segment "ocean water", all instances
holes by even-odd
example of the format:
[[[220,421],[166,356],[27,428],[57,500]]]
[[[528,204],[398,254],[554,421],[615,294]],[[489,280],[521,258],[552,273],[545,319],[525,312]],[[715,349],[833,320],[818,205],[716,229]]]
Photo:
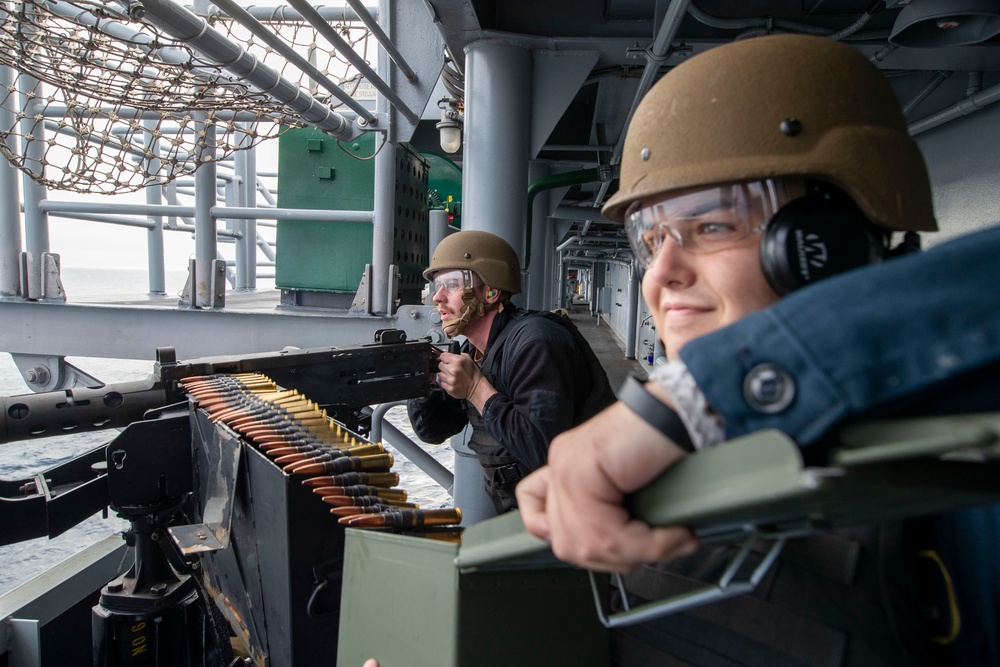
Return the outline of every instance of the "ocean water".
[[[40,538],[0,547],[0,595],[40,574],[80,550],[113,534],[120,534],[128,524],[112,514],[106,519],[97,514],[54,539]],[[0,480],[22,480],[109,442],[117,433],[113,430],[109,430],[0,444]],[[63,283],[70,301],[77,297],[92,297],[104,295],[143,294],[148,290],[146,270],[63,268],[62,273]],[[401,475],[400,486],[408,491],[410,500],[425,508],[450,507],[451,499],[441,487],[387,443],[387,450],[392,451],[396,461],[393,469]],[[69,357],[68,361],[106,383],[136,380],[147,377],[152,371],[151,361]],[[421,443],[414,436],[403,406],[390,409],[385,418],[428,451],[441,463],[453,471],[451,447]],[[0,397],[30,393],[10,355],[0,351]],[[173,295],[182,291],[185,276],[183,272],[167,273],[166,284],[167,293]]]

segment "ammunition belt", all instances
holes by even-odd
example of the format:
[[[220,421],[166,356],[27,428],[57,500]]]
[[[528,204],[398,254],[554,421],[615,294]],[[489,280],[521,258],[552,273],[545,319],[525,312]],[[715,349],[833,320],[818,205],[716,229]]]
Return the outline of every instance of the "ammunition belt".
[[[302,484],[312,489],[341,524],[352,527],[386,529],[400,531],[442,526],[455,528],[461,521],[461,511],[457,508],[426,510],[407,500],[407,491],[397,488],[400,476],[391,470],[395,458],[379,443],[372,443],[359,438],[337,423],[313,401],[293,390],[282,390],[270,379],[260,373],[187,378],[181,381],[185,390],[214,423],[224,423],[288,474],[302,477]]]

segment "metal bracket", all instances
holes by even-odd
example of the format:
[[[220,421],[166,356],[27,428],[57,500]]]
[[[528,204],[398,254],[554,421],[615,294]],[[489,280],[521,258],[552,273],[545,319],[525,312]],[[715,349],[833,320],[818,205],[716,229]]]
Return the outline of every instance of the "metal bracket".
[[[21,292],[23,297],[28,300],[52,302],[66,302],[66,294],[61,281],[61,270],[60,255],[46,252],[38,254],[27,252],[22,252],[19,259],[20,267]]]
[[[197,283],[196,260],[193,258],[189,260],[188,276],[180,297],[181,304],[193,309],[205,308],[214,309],[224,309],[226,298],[226,264],[224,260],[211,260],[211,270],[210,285],[206,286],[207,291],[201,289]],[[199,296],[206,299],[206,303],[200,303]]]
[[[212,309],[224,309],[226,301],[226,262],[223,260],[212,260],[212,287],[209,302]]]
[[[388,273],[387,288],[388,292],[386,298],[386,315],[391,316],[396,312],[397,304],[396,304],[399,287],[400,273],[397,265],[391,263],[388,268]]]
[[[682,43],[677,46],[671,45],[665,54],[661,56],[655,55],[652,51],[651,46],[643,47],[630,47],[626,49],[626,58],[638,60],[642,59],[648,62],[655,62],[663,64],[667,63],[671,59],[685,59],[689,57],[693,54],[693,48]]]
[[[749,554],[754,543],[759,538],[756,534],[749,537],[730,561],[724,572],[716,584],[697,589],[684,594],[648,603],[635,608],[630,608],[621,575],[614,573],[614,579],[621,595],[624,611],[612,614],[606,613],[601,602],[601,598],[593,572],[588,572],[599,620],[604,626],[610,628],[625,626],[645,622],[667,615],[676,613],[750,592],[758,585],[779,555],[786,541],[786,537],[777,538],[761,562],[750,574],[748,578],[741,580],[736,579]]]
[[[103,382],[72,364],[65,361],[65,357],[61,356],[36,355],[12,353],[11,357],[29,388],[35,393],[69,389],[76,387],[98,387],[105,386]]]
[[[195,412],[191,419],[197,466],[201,478],[198,487],[198,502],[202,523],[172,526],[167,531],[184,556],[189,557],[196,554],[228,548],[230,543],[232,516],[234,511],[237,480],[243,449],[240,438],[227,427],[212,424],[206,419],[199,418]]]
[[[360,284],[350,308],[350,313],[359,313],[372,314],[372,268],[371,264],[366,264],[362,276]]]

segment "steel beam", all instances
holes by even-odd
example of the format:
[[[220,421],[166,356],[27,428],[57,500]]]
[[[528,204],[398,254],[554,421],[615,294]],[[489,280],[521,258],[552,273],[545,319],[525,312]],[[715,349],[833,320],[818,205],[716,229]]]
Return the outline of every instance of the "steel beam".
[[[390,328],[402,329],[410,340],[437,335],[436,340],[443,340],[437,309],[421,306],[401,306],[393,317],[305,312],[235,310],[231,307],[223,310],[92,305],[11,302],[0,302],[0,349],[13,353],[153,360],[156,347],[173,346],[179,359],[281,350],[287,346],[302,348],[349,345],[372,342],[375,330]]]

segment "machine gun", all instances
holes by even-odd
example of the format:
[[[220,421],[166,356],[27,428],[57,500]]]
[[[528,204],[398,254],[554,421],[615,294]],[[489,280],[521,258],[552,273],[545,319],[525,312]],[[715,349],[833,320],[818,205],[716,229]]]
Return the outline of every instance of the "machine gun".
[[[177,361],[173,348],[157,348],[153,374],[145,380],[109,385],[0,398],[0,444],[41,437],[125,427],[145,419],[156,419],[178,404],[186,411],[186,394],[180,382],[187,378],[225,373],[263,372],[284,388],[297,390],[308,396],[351,431],[364,434],[371,428],[369,418],[362,410],[364,406],[426,395],[436,364],[429,340],[406,341],[403,331],[378,330],[373,343],[346,347],[312,348]],[[106,447],[102,446],[31,478],[20,480],[0,480],[0,545],[43,536],[54,537],[107,506]]]
[[[356,407],[426,394],[433,361],[428,340],[406,341],[403,331],[387,329],[375,331],[375,343],[346,347],[295,349],[244,355],[208,357],[186,361],[177,361],[173,348],[157,348],[153,375],[144,380],[117,384],[0,398],[0,444],[34,438],[124,427],[143,418],[145,412],[186,400],[180,381],[194,376],[227,373],[262,372],[284,387],[297,390],[309,396],[339,420],[359,426],[363,418],[353,413]]]
[[[362,436],[370,430],[369,405],[426,395],[437,363],[428,340],[408,341],[400,330],[379,330],[374,343],[347,347],[288,349],[276,352],[178,361],[172,348],[157,349],[153,375],[143,381],[3,398],[0,419],[0,442],[111,428],[124,429],[112,441],[25,480],[0,480],[0,545],[43,536],[54,537],[109,506],[132,525],[124,535],[136,558],[130,570],[105,586],[94,610],[93,630],[95,665],[144,664],[262,664],[279,657],[278,663],[297,664],[329,635],[328,618],[322,626],[305,617],[315,611],[317,589],[326,588],[325,568],[339,578],[344,530],[330,531],[330,515],[298,480],[293,485],[281,468],[213,421],[188,396],[185,387],[193,378],[252,373],[265,375],[282,388],[302,393],[347,431]],[[251,649],[246,663],[232,657],[229,634],[234,633]],[[269,616],[284,616],[296,626],[291,636],[266,627]],[[271,588],[288,592],[287,605],[264,599]],[[324,606],[338,612],[339,594]],[[283,545],[268,554],[264,541]]]

